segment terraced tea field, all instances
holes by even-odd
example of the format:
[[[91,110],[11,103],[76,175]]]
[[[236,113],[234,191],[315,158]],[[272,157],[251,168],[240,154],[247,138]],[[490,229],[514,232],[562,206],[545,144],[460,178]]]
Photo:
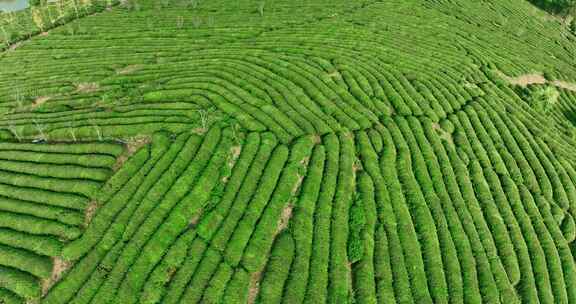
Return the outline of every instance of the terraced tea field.
[[[553,16],[524,0],[293,0],[129,1],[65,0],[0,16],[0,303],[120,303],[508,303],[576,303],[576,36],[569,17]]]

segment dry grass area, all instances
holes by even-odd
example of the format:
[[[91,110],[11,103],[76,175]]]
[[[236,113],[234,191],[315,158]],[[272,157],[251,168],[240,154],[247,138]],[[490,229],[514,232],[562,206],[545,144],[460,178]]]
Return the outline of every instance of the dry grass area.
[[[141,69],[142,67],[142,65],[129,65],[125,67],[117,70],[116,69],[116,73],[119,75],[126,75],[131,74]]]
[[[543,84],[547,83],[547,81],[542,74],[535,73],[522,75],[516,77],[512,77],[508,76],[503,73],[498,73],[508,82],[511,84],[520,86],[525,87],[532,84]]]
[[[33,106],[39,106],[45,103],[51,99],[53,97],[47,96],[40,96],[35,99],[33,103]]]
[[[62,276],[72,265],[72,263],[64,260],[58,257],[52,258],[53,262],[53,268],[51,276],[49,279],[43,280],[42,285],[42,296],[46,295],[49,290],[55,283],[59,281]]]
[[[521,75],[516,77],[512,77],[508,76],[501,72],[499,72],[499,75],[508,82],[513,85],[517,85],[523,87],[530,85],[537,84],[550,84],[560,88],[576,92],[576,83],[573,83],[559,80],[549,81],[545,78],[542,74],[536,73]]]
[[[126,152],[121,155],[117,158],[116,163],[113,168],[114,171],[116,171],[123,166],[125,162],[129,159],[129,157],[139,150],[141,148],[151,142],[151,137],[149,136],[140,135],[140,136],[131,137],[126,140]]]
[[[249,288],[249,293],[248,297],[247,304],[254,304],[258,295],[260,288],[260,283],[262,275],[262,271],[260,271],[252,274],[251,276]]]
[[[90,93],[98,91],[100,88],[99,84],[94,82],[89,82],[91,83],[80,83],[76,84],[76,92],[81,93]]]
[[[95,214],[99,204],[98,203],[98,202],[94,200],[89,203],[87,209],[86,207],[85,214],[84,227],[87,227],[91,221]]]
[[[277,228],[275,232],[275,235],[277,235],[281,232],[288,227],[289,222],[292,217],[293,213],[293,207],[295,207],[291,204],[288,204],[283,210],[280,218],[278,222]]]

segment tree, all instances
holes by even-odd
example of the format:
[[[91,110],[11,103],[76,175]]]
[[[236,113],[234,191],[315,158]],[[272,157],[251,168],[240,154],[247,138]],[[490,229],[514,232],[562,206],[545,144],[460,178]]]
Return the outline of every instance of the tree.
[[[557,102],[559,97],[559,93],[557,89],[553,86],[549,85],[541,85],[537,86],[531,86],[523,90],[522,94],[524,99],[527,101],[530,106],[538,112],[544,114],[548,114],[552,110],[554,106]]]
[[[576,0],[530,0],[533,4],[543,9],[555,14],[567,15],[572,14],[573,16],[576,12]]]

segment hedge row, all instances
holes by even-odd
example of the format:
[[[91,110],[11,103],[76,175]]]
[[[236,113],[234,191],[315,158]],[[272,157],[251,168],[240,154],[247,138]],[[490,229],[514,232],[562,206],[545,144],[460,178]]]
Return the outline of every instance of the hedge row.
[[[432,132],[432,125],[430,120],[425,120],[424,125],[416,119],[409,118],[406,124],[401,120],[399,125],[410,147],[414,167],[415,177],[418,181],[436,224],[445,271],[447,287],[450,291],[450,299],[457,299],[463,302],[464,292],[464,286],[469,275],[465,269],[469,268],[470,248],[467,237],[444,184],[440,165],[431,144],[427,138],[425,129]]]
[[[260,145],[267,143],[270,134],[261,136],[257,133],[250,133],[247,137],[242,149],[241,153],[233,169],[232,174],[227,182],[223,193],[216,204],[209,209],[205,211],[201,221],[196,228],[200,236],[207,240],[211,239],[221,226],[241,188],[256,157]]]
[[[315,221],[314,216],[321,191],[320,192],[323,176],[326,157],[326,150],[324,146],[319,145],[314,147],[307,174],[302,185],[302,191],[293,209],[293,216],[290,222],[290,230],[294,240],[295,254],[293,263],[288,277],[286,282],[285,291],[282,300],[283,303],[302,303],[306,294],[306,288],[310,277],[311,259],[312,255]]]
[[[482,303],[479,280],[483,278],[478,273],[486,268],[477,267],[479,266],[485,267],[486,261],[482,259],[475,261],[482,256],[475,257],[478,245],[473,241],[475,236],[471,229],[470,225],[465,225],[469,220],[463,220],[464,216],[463,212],[464,208],[461,196],[459,193],[458,185],[454,178],[454,174],[451,163],[444,145],[437,133],[433,130],[431,121],[427,120],[424,124],[424,129],[426,140],[422,139],[423,143],[420,146],[425,156],[431,163],[427,164],[434,187],[436,191],[441,199],[440,201],[446,213],[446,219],[453,236],[454,245],[457,251],[461,269],[463,298],[474,303]]]
[[[98,191],[101,185],[99,182],[84,180],[69,180],[65,179],[41,177],[33,175],[23,174],[0,170],[0,184],[12,185],[21,188],[30,188],[43,190],[60,193],[69,193],[86,197],[88,198]]]
[[[253,196],[258,184],[264,181],[262,177],[266,169],[267,164],[271,161],[270,158],[278,142],[276,138],[270,132],[262,135],[261,143],[256,154],[244,181],[232,204],[226,214],[221,214],[217,209],[215,215],[220,223],[219,228],[212,233],[210,240],[211,245],[223,252],[226,249],[227,245],[235,230],[238,223],[242,217],[246,207]],[[204,224],[205,225],[202,221],[198,227],[199,233],[202,233]],[[226,211],[224,205],[221,211]],[[268,178],[271,173],[267,173]]]
[[[433,193],[431,181],[429,179],[426,167],[416,140],[412,135],[412,128],[405,119],[397,119],[397,127],[389,128],[397,143],[399,152],[397,163],[400,181],[402,183],[407,202],[412,212],[424,253],[424,259],[429,281],[428,285],[434,302],[444,303],[448,301],[448,288],[444,267],[455,268],[448,264],[444,266],[441,248],[450,246],[445,239],[447,234],[445,220],[443,213],[440,209],[439,200]]]
[[[500,260],[497,256],[496,250],[493,241],[482,214],[471,186],[467,169],[453,149],[447,149],[448,155],[452,164],[453,177],[457,183],[452,190],[457,197],[458,205],[455,206],[464,220],[465,226],[472,239],[472,247],[477,257],[483,262],[479,271],[480,280],[479,281],[482,296],[485,301],[493,301],[501,296],[511,299],[516,298],[513,289],[510,289],[510,283]],[[455,118],[454,122],[458,129],[461,127],[460,122]]]
[[[248,245],[255,227],[260,217],[266,206],[271,199],[285,164],[288,159],[289,151],[286,146],[280,144],[274,151],[267,165],[257,189],[249,204],[250,211],[241,210],[242,216],[232,234],[224,252],[224,258],[231,266],[237,266],[243,259],[243,255]],[[257,269],[259,265],[253,264],[249,265]]]
[[[185,147],[195,151],[200,143],[200,138],[183,134],[177,138],[175,142],[166,153],[154,153],[154,160],[148,161],[148,149],[143,149],[133,156],[126,164],[126,170],[120,170],[118,174],[126,178],[119,178],[110,189],[123,188],[122,192],[111,190],[108,197],[112,197],[97,213],[91,224],[78,242],[72,243],[63,250],[63,256],[68,259],[76,259],[83,257],[63,280],[53,288],[53,290],[45,300],[48,303],[55,303],[73,296],[85,284],[89,285],[83,291],[90,293],[92,298],[104,281],[104,277],[90,276],[99,264],[105,262],[109,265],[105,274],[113,267],[120,253],[124,243],[118,242],[122,236],[140,202],[150,189],[168,168]],[[152,151],[160,151],[166,148],[153,148]],[[113,254],[109,253],[110,248],[115,249]],[[129,174],[137,169],[136,174]],[[113,226],[108,225],[113,219]],[[89,250],[97,245],[96,250]]]
[[[149,158],[150,150],[147,146],[146,148],[141,149],[126,162],[122,169],[117,172],[102,188],[96,197],[100,206],[81,238],[69,244],[63,251],[63,256],[69,260],[75,260],[81,257],[89,251],[92,247],[96,245],[107,229],[110,221],[122,205],[118,206],[118,204],[125,204],[129,202],[130,188],[128,188],[131,182],[134,189],[137,183],[133,181],[140,181],[138,178],[140,169],[146,172],[152,162],[148,162]],[[118,191],[123,191],[122,195],[117,195]]]
[[[88,204],[88,198],[68,193],[62,193],[32,188],[21,187],[5,184],[0,184],[0,195],[7,198],[26,201],[48,206],[52,206],[66,208],[81,211],[85,209]]]
[[[103,143],[99,142],[66,144],[59,143],[53,144],[42,144],[18,143],[0,142],[0,150],[4,151],[35,152],[57,154],[77,154],[81,155],[90,154],[102,154],[117,157],[125,150],[121,145],[112,143]]]
[[[552,289],[550,283],[550,275],[547,268],[546,257],[541,245],[540,241],[532,225],[530,218],[523,207],[521,197],[517,187],[509,177],[502,177],[501,180],[503,187],[520,226],[529,251],[533,269],[534,277],[539,298],[541,302],[554,301],[554,297],[552,293]]]
[[[380,160],[382,174],[387,186],[394,212],[396,215],[400,232],[398,235],[405,253],[404,258],[409,275],[411,284],[411,289],[414,301],[422,303],[429,303],[433,301],[428,286],[423,252],[418,241],[418,232],[421,232],[422,226],[418,226],[418,221],[422,219],[417,217],[413,219],[410,210],[409,205],[403,195],[403,190],[399,178],[399,172],[400,166],[399,159],[405,155],[406,149],[398,151],[395,146],[395,141],[390,133],[387,132],[385,142],[389,143],[389,149],[385,151]],[[395,128],[394,122],[389,119],[385,121],[387,128]]]
[[[392,275],[390,265],[389,255],[377,251],[376,247],[377,231],[377,210],[374,191],[374,185],[369,175],[365,173],[357,175],[357,189],[359,193],[358,208],[363,208],[364,220],[365,220],[363,228],[360,232],[359,238],[360,244],[363,253],[358,262],[352,266],[354,296],[357,302],[372,304],[378,303],[378,298],[382,301],[387,299],[394,303],[395,299],[392,283]],[[377,283],[379,288],[377,294]]]
[[[234,269],[226,263],[220,263],[217,270],[213,275],[205,289],[204,293],[200,301],[204,303],[214,303],[212,304],[222,303],[222,298],[223,298],[226,286],[232,277],[234,273]]]
[[[331,222],[333,210],[332,205],[335,196],[338,174],[340,169],[339,163],[341,148],[338,138],[335,134],[328,134],[322,139],[326,153],[324,171],[318,199],[316,205],[316,210],[314,214],[314,225],[310,263],[310,270],[304,302],[307,303],[323,303],[327,301],[328,297],[329,268],[330,258]]]
[[[54,237],[42,235],[36,235],[25,233],[10,229],[4,228],[0,228],[0,244],[4,244],[4,245],[22,249],[44,256],[58,256],[62,249],[63,245],[61,241]]]
[[[291,272],[291,268],[295,253],[295,246],[294,241],[290,233],[283,232],[277,237],[272,248],[260,285],[258,296],[256,303],[281,303],[283,298],[283,293],[286,280]]]
[[[131,267],[138,271],[130,271],[124,279],[117,294],[118,300],[124,303],[133,303],[137,301],[137,295],[140,291],[153,267],[162,259],[167,249],[168,244],[174,242],[178,235],[184,231],[188,226],[191,220],[199,214],[209,198],[212,191],[219,180],[221,181],[220,170],[228,156],[231,144],[231,136],[225,129],[221,140],[209,161],[194,185],[189,191],[172,209],[168,215],[159,215],[164,217],[163,222],[151,236],[143,248],[143,252],[138,256]],[[149,221],[157,216],[160,212],[156,212],[146,220]],[[179,185],[180,179],[175,183],[175,187]],[[138,240],[138,233],[136,236],[133,240]],[[183,185],[189,184],[187,180]],[[201,154],[203,146],[199,151]]]
[[[480,208],[484,213],[484,217],[490,230],[500,257],[505,268],[510,282],[514,285],[517,284],[521,277],[518,261],[511,238],[503,218],[499,211],[496,203],[487,182],[484,178],[483,171],[479,163],[475,160],[469,167],[471,180],[474,186],[475,194],[480,204]]]
[[[81,154],[53,153],[55,154],[41,152],[27,151],[19,151],[15,154],[14,151],[0,151],[0,159],[5,160],[30,162],[35,163],[40,163],[62,165],[74,165],[93,168],[110,168],[115,164],[116,160],[114,156],[99,154]]]
[[[330,255],[329,282],[329,302],[335,302],[346,303],[350,296],[352,284],[350,280],[351,276],[348,264],[349,260],[347,249],[347,244],[349,233],[349,216],[356,180],[354,167],[355,159],[354,133],[342,132],[338,135],[340,143],[340,154],[338,178],[338,182],[332,208]]]
[[[106,181],[110,176],[112,172],[110,169],[96,168],[91,168],[69,165],[53,165],[23,162],[0,160],[0,167],[5,171],[16,172],[44,177],[51,177],[61,179],[86,180],[100,182]]]
[[[377,129],[382,139],[384,147],[380,159],[376,153],[370,148],[362,145],[359,150],[362,161],[363,167],[373,180],[375,188],[375,194],[378,212],[377,214],[379,222],[383,224],[384,234],[377,235],[375,242],[384,241],[388,243],[387,250],[390,261],[390,265],[396,265],[391,268],[393,279],[391,282],[379,281],[377,286],[379,296],[382,296],[386,291],[390,290],[390,283],[392,283],[397,302],[414,302],[414,297],[410,285],[410,272],[418,268],[413,267],[409,268],[406,266],[409,262],[404,255],[411,251],[403,249],[403,240],[400,236],[401,230],[397,229],[399,223],[407,219],[396,216],[392,201],[394,198],[392,192],[395,189],[389,187],[387,183],[388,174],[392,173],[391,168],[383,167],[394,163],[396,157],[392,139],[387,129],[380,127]],[[410,229],[405,231],[413,231],[411,224],[403,223],[402,229]],[[379,246],[382,242],[375,245],[377,251],[380,252],[385,249]],[[386,256],[383,256],[383,260],[377,260],[382,265],[386,265]],[[385,269],[381,271],[385,275],[390,273]]]
[[[266,261],[265,256],[270,251],[274,238],[274,234],[270,231],[278,231],[278,223],[285,208],[288,208],[288,204],[292,205],[294,199],[300,191],[300,177],[305,177],[308,163],[314,144],[314,140],[313,136],[306,136],[295,142],[291,149],[289,158],[285,164],[280,178],[274,192],[262,213],[255,226],[242,258],[241,264],[250,272],[258,271],[264,267]],[[253,215],[257,215],[259,211],[258,206],[254,200],[251,205],[250,213],[245,214],[244,220]]]
[[[568,302],[567,289],[565,285],[563,269],[561,261],[555,243],[542,218],[541,213],[535,203],[531,193],[529,191],[525,186],[520,186],[519,189],[520,195],[525,209],[532,222],[535,231],[537,235],[545,255],[547,268],[550,278],[550,282],[554,300],[558,302]]]
[[[213,128],[207,135],[203,143],[199,148],[194,159],[185,169],[182,175],[171,184],[164,184],[169,179],[162,179],[160,183],[156,183],[153,187],[161,189],[163,193],[173,188],[161,199],[152,200],[149,195],[140,205],[125,231],[124,236],[128,241],[104,285],[99,289],[94,299],[103,303],[107,303],[112,300],[111,295],[115,295],[118,291],[118,287],[130,281],[123,281],[129,270],[140,255],[143,248],[156,231],[166,219],[172,209],[177,205],[182,206],[179,202],[183,201],[189,191],[189,185],[193,185],[197,178],[206,166],[212,155],[216,151],[221,135],[221,131],[217,128]],[[145,217],[142,208],[148,205],[153,205],[146,209],[155,209],[156,211]],[[178,222],[185,222],[185,226],[190,219],[188,218],[176,218]],[[143,221],[139,227],[131,226],[137,224],[136,219],[140,217]],[[121,289],[123,293],[120,295],[129,297],[129,294],[123,294],[128,289]],[[143,253],[153,255],[155,252],[145,252]],[[141,277],[136,277],[139,285]],[[129,274],[138,275],[136,271]],[[152,192],[153,196],[158,194]],[[134,300],[132,297],[127,300]]]
[[[61,223],[73,226],[80,226],[84,220],[84,214],[78,211],[60,207],[40,204],[26,201],[0,197],[0,211],[7,212],[30,215],[35,217],[57,221]]]
[[[497,173],[491,168],[483,168],[485,178],[494,196],[496,204],[500,211],[502,218],[506,223],[513,244],[516,252],[520,274],[520,279],[516,287],[522,300],[525,301],[533,301],[537,300],[537,293],[533,271],[533,267],[531,262],[527,244],[513,210]],[[511,273],[509,276],[512,282],[514,277]]]
[[[566,296],[568,302],[574,301],[576,298],[576,291],[568,286],[572,286],[576,280],[576,265],[574,261],[573,253],[570,249],[568,244],[562,240],[563,234],[558,228],[554,220],[552,215],[546,207],[549,204],[543,196],[539,195],[533,195],[535,203],[531,209],[532,213],[539,209],[541,216],[542,214],[543,221],[553,240],[555,245],[554,249],[557,250],[561,263],[564,279]],[[556,298],[563,298],[564,289],[559,285],[560,290],[555,291],[561,295]]]
[[[81,234],[81,230],[78,228],[66,225],[55,221],[37,218],[32,216],[16,214],[17,213],[0,212],[0,227],[7,228],[26,233],[37,235],[50,235],[67,240],[74,240]]]
[[[149,145],[143,147],[130,156],[127,161],[123,164],[121,169],[115,172],[115,174],[108,179],[101,189],[94,197],[98,201],[102,203],[106,202],[121,189],[124,185],[133,175],[137,173],[144,164],[149,158],[152,151],[165,152],[166,146],[160,143],[164,142],[160,136],[155,136],[154,139],[155,144],[151,149]]]
[[[242,268],[237,268],[231,279],[227,285],[222,301],[225,303],[230,303],[235,304],[246,303],[248,299],[250,275]]]
[[[207,248],[207,244],[199,238],[195,238],[189,247],[187,255],[182,266],[172,277],[161,301],[162,303],[171,304],[180,303],[180,298],[189,284],[191,278],[194,274],[200,262],[206,254]]]
[[[0,266],[0,285],[11,292],[22,298],[35,298],[39,296],[41,292],[39,283],[37,279],[33,276],[25,272],[12,268],[8,267]]]
[[[193,230],[187,230],[186,232],[180,235],[177,241],[173,243],[168,252],[160,264],[156,266],[146,282],[139,297],[139,303],[157,303],[161,301],[167,287],[176,269],[182,266],[188,253],[188,250],[196,237],[196,232]]]
[[[198,303],[202,298],[203,292],[209,284],[210,280],[218,270],[219,265],[222,265],[222,257],[220,253],[214,249],[208,248],[206,251],[204,256],[198,265],[193,275],[180,299],[180,303]]]
[[[7,289],[3,288],[0,288],[0,301],[3,301],[3,303],[8,304],[20,304],[24,303],[24,300],[20,297],[11,291]]]

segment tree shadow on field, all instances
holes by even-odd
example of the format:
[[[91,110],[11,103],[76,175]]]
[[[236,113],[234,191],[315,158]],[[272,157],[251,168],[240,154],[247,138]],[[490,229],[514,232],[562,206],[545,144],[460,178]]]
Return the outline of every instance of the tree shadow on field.
[[[565,117],[569,122],[570,123],[575,127],[576,127],[576,111],[566,111],[563,113]]]

